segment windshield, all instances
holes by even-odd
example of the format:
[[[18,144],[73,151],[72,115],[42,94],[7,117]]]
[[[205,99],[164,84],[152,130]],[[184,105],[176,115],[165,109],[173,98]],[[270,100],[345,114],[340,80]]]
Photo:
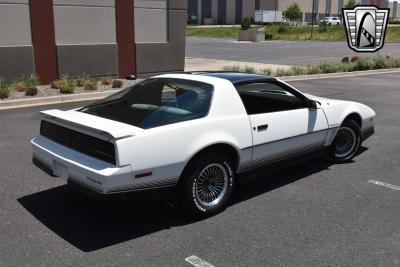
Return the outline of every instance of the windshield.
[[[179,79],[163,78],[152,78],[144,81],[85,107],[78,111],[129,124],[140,128],[147,129],[164,125],[205,117],[208,113],[210,107],[213,90],[212,85],[199,82]]]

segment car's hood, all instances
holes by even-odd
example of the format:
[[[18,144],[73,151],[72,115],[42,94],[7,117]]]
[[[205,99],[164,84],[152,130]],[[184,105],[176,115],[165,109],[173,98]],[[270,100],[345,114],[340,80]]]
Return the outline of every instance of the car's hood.
[[[314,100],[320,103],[322,107],[328,106],[333,104],[342,103],[351,103],[351,101],[342,100],[326,98],[313,95],[309,94],[305,94],[306,97],[312,100]]]
[[[51,110],[43,111],[41,113],[46,116],[47,120],[52,120],[66,124],[74,125],[78,127],[87,129],[102,134],[106,134],[112,137],[117,139],[136,135],[139,132],[144,131],[143,129],[130,125],[124,123],[118,122],[81,112],[74,110],[65,111],[55,109]]]

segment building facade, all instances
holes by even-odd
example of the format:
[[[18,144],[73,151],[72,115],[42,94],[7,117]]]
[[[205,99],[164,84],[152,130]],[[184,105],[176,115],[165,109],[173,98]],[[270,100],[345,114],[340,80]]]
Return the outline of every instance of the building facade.
[[[328,16],[341,16],[343,8],[347,0],[189,0],[189,5],[188,12],[189,16],[196,16],[199,24],[240,24],[245,16],[249,16],[254,18],[255,10],[284,11],[290,4],[297,3],[302,11],[303,15],[302,22],[311,22],[312,18],[312,13],[313,1],[316,17],[321,18]],[[391,18],[397,18],[397,13],[400,18],[400,12],[397,12],[398,7],[397,2],[390,2],[387,0],[361,0],[361,3],[372,4],[382,7],[387,7],[391,8]]]
[[[41,80],[45,82],[54,80],[64,73],[75,75],[87,73],[93,76],[101,76],[110,75],[123,77],[129,74],[143,75],[147,74],[172,71],[182,71],[184,67],[185,43],[187,11],[187,0],[33,0],[0,0],[0,75],[10,79],[23,75],[34,73],[38,74]]]

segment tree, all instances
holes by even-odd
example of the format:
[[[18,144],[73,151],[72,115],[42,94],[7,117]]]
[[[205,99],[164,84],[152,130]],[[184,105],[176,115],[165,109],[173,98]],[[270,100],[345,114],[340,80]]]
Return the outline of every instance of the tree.
[[[289,5],[285,11],[284,10],[283,15],[287,18],[292,21],[300,20],[302,17],[302,12],[298,4],[296,3],[292,3],[294,4]]]
[[[357,4],[356,0],[349,0],[345,5],[344,7],[347,8],[351,8],[351,9],[355,7]]]
[[[252,22],[251,17],[244,17],[244,18],[241,25],[241,29],[243,30],[247,30],[251,28],[251,26]]]

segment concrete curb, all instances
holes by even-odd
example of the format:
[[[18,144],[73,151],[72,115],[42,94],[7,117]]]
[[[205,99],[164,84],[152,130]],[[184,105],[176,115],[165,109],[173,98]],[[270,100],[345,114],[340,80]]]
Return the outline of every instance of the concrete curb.
[[[118,91],[119,90],[112,90],[110,91],[98,92],[56,96],[32,98],[16,100],[12,100],[0,101],[0,110],[36,106],[56,104],[72,102],[89,101],[103,98],[109,95]],[[365,71],[345,72],[339,73],[321,74],[309,75],[295,76],[277,77],[280,79],[288,82],[293,81],[310,80],[319,79],[338,78],[360,76],[379,74],[395,73],[400,72],[400,68],[393,69],[371,70]]]

